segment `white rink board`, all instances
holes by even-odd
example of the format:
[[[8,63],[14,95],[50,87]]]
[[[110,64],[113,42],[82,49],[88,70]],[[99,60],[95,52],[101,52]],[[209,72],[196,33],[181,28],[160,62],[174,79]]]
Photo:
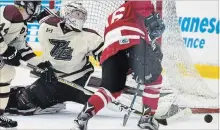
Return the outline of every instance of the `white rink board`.
[[[193,62],[199,64],[219,65],[219,38],[220,24],[219,15],[220,17],[219,8],[219,0],[209,0],[201,1],[193,0],[191,1],[176,1],[177,14],[179,18],[179,23],[181,28],[182,36],[187,42],[185,40],[185,44],[189,53],[192,58]]]

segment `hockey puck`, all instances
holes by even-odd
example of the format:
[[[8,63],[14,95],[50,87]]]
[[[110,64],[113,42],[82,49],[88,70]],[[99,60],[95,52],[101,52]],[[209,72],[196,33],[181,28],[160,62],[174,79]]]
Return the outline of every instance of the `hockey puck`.
[[[205,115],[204,119],[206,123],[208,123],[212,122],[213,118],[210,114],[206,114],[208,115]]]

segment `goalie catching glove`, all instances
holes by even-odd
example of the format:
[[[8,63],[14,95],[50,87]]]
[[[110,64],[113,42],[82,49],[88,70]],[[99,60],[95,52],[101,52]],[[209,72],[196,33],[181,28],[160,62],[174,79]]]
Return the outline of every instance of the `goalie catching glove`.
[[[54,69],[52,65],[49,61],[45,61],[45,62],[40,63],[36,66],[39,68],[46,71],[42,72],[44,73],[37,71],[39,70],[34,70],[30,72],[32,74],[38,76],[42,79],[45,80],[46,84],[47,82],[50,83],[54,81],[57,81],[57,79],[56,75],[54,71]]]

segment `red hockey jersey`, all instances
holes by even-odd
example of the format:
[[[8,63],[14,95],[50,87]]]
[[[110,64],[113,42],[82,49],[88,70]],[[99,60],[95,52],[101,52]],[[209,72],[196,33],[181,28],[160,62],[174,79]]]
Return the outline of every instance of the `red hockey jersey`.
[[[147,42],[149,41],[147,37],[146,27],[144,25],[144,18],[149,15],[154,11],[154,7],[151,1],[129,1],[122,5],[114,12],[108,17],[108,21],[107,21],[104,35],[105,41],[105,42],[100,62],[102,64],[105,60],[114,55],[119,51],[122,50],[126,49],[132,46],[140,43],[140,37],[144,38]]]

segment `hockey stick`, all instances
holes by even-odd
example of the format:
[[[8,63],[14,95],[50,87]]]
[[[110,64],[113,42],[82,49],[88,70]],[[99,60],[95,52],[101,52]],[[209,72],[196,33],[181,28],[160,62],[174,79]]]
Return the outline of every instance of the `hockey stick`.
[[[52,10],[46,7],[43,9],[49,13],[49,14],[57,17],[60,18],[60,16],[59,16],[55,13],[52,11],[50,11]]]
[[[90,95],[94,94],[94,92],[82,87],[82,86],[79,85],[71,82],[67,80],[63,79],[59,77],[57,77],[58,81],[59,82],[72,87],[81,91],[88,95]],[[112,101],[114,102],[110,102],[112,103],[117,106],[118,106],[120,112],[121,111],[125,111],[127,112],[128,110],[138,115],[142,114],[143,113],[135,109],[131,109],[127,106],[117,101]],[[23,65],[28,67],[37,72],[44,73],[42,72],[46,71],[38,67],[26,62],[21,60],[20,63]]]
[[[134,104],[137,96],[138,95],[138,91],[141,85],[142,84],[138,83],[136,91],[131,103],[130,108],[131,109],[133,109]],[[124,115],[123,126],[125,126],[132,111],[128,110],[128,113]]]

